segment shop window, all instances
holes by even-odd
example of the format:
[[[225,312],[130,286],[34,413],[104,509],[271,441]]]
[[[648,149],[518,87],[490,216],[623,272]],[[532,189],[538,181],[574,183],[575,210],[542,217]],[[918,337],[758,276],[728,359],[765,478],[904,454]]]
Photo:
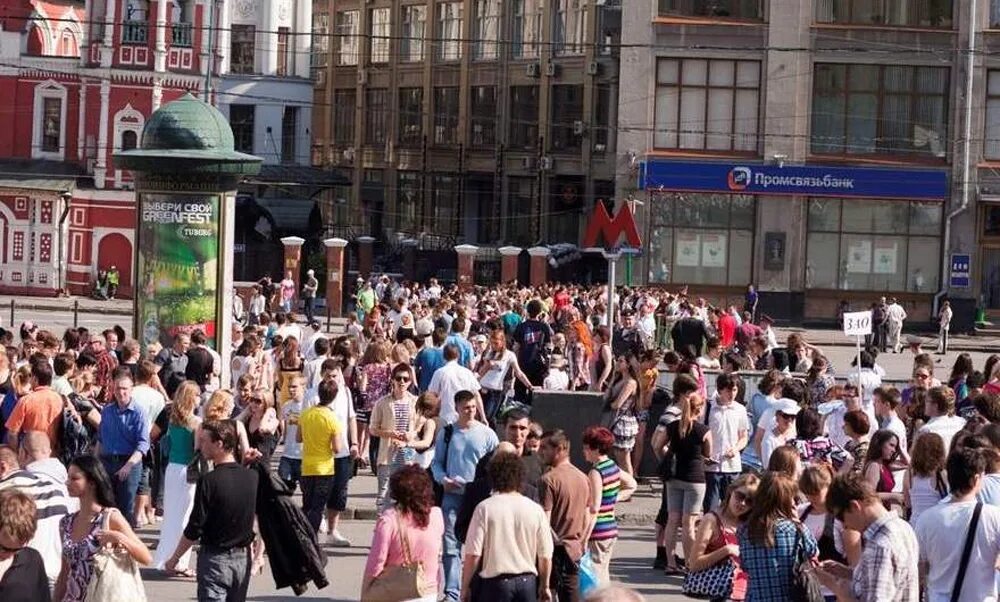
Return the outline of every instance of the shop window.
[[[482,147],[492,147],[496,142],[497,104],[496,88],[492,86],[473,86],[470,94],[471,110],[471,145]]]
[[[337,65],[348,66],[358,65],[360,52],[360,14],[358,10],[348,10],[336,13],[336,35],[335,39],[337,56]]]
[[[423,136],[423,111],[422,100],[423,87],[399,88],[399,142],[401,146],[412,147],[420,146]]]
[[[944,160],[947,150],[948,93],[950,82],[950,70],[944,67],[922,67],[887,65],[835,64],[817,64],[815,68],[811,142],[812,152],[819,154],[861,155],[868,154],[910,156]]]
[[[763,0],[658,0],[659,16],[669,17],[674,16],[697,17],[706,17],[728,19],[761,20],[763,16]]]
[[[234,147],[236,151],[253,154],[254,150],[254,137],[255,105],[232,104],[229,109],[230,123],[233,131],[234,139]]]
[[[369,10],[370,59],[370,63],[387,63],[389,60],[391,36],[391,9],[387,7],[385,8],[377,8]]]
[[[256,29],[254,25],[247,25],[233,24],[231,27],[230,72],[240,74],[250,74],[255,72],[255,45]]]
[[[551,112],[552,124],[550,128],[550,134],[552,149],[557,152],[570,152],[579,151],[582,141],[582,134],[584,130],[583,113],[583,85],[552,85],[551,90]]]
[[[462,21],[463,11],[461,2],[443,2],[436,5],[437,36],[438,40],[437,59],[444,61],[452,61],[461,59],[462,53],[462,34],[463,26]]]
[[[539,103],[537,86],[512,86],[510,90],[510,121],[509,144],[512,149],[533,149],[537,146],[538,126],[538,115]]]
[[[953,23],[952,18],[953,0],[908,0],[901,2],[894,0],[816,0],[816,21],[822,23],[941,28],[951,28]]]
[[[344,144],[353,144],[355,140],[355,125],[356,91],[352,89],[339,89],[334,91],[333,124],[333,138],[335,143]]]
[[[660,59],[657,66],[654,146],[658,148],[750,152],[758,152],[758,119],[760,100],[760,63],[755,61],[686,59]]]
[[[992,70],[988,72],[987,87],[984,156],[988,159],[1000,160],[1000,70]]]
[[[542,8],[542,0],[512,0],[512,23],[511,56],[516,59],[537,57],[541,38]]]
[[[498,47],[497,42],[499,33],[500,17],[500,0],[476,0],[475,5],[473,47],[473,58],[480,60],[492,60],[498,57]]]
[[[454,144],[458,143],[459,97],[459,87],[439,87],[434,89],[434,106],[433,110],[434,130],[434,143],[442,145]]]
[[[410,5],[401,7],[402,19],[402,33],[400,41],[400,54],[401,60],[409,62],[418,62],[423,60],[424,35],[427,10],[425,5]]]
[[[862,199],[810,199],[808,217],[806,288],[845,290],[930,292],[937,290],[940,270],[940,237],[943,220],[941,204],[899,201],[878,201]]]
[[[650,200],[650,237],[649,281],[653,283],[685,283],[709,285],[744,286],[751,281],[756,204],[754,197],[748,195],[674,194],[670,195],[654,195]]]
[[[365,145],[385,145],[387,134],[388,89],[367,89],[365,93]]]

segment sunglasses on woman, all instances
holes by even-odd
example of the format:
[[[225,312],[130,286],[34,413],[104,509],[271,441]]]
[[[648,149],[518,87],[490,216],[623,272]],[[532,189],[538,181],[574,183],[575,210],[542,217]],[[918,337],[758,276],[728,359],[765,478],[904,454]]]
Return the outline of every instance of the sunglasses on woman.
[[[748,506],[752,505],[754,500],[753,496],[743,491],[735,491],[733,494],[734,499],[737,503]]]
[[[410,378],[405,376],[398,376],[394,378],[394,379],[396,383],[405,384],[409,383],[410,382]]]

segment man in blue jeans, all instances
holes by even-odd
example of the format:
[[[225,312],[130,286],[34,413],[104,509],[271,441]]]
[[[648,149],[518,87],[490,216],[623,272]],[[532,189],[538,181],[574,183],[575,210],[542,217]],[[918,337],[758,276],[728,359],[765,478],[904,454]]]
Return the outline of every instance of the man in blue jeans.
[[[747,446],[749,439],[749,421],[747,409],[735,400],[738,390],[738,380],[733,376],[723,373],[716,378],[717,397],[709,403],[706,416],[706,423],[709,428],[712,441],[713,455],[705,465],[706,493],[703,504],[703,511],[707,512],[716,508],[721,502],[730,484],[742,471],[741,452]]]
[[[439,430],[436,436],[435,453],[432,469],[434,480],[442,486],[444,491],[441,507],[445,522],[445,531],[443,539],[443,567],[445,579],[444,592],[447,600],[456,601],[460,599],[461,576],[462,570],[461,545],[455,535],[456,517],[461,506],[466,484],[474,480],[476,466],[480,459],[495,449],[499,442],[495,432],[484,424],[475,420],[479,401],[473,392],[461,389],[454,397],[458,418],[456,422]]]
[[[142,458],[150,450],[150,442],[148,422],[142,410],[132,400],[133,379],[127,368],[115,372],[111,385],[114,402],[107,405],[102,412],[99,434],[99,457],[112,480],[117,507],[128,520],[131,526],[135,527],[134,504],[142,472]]]

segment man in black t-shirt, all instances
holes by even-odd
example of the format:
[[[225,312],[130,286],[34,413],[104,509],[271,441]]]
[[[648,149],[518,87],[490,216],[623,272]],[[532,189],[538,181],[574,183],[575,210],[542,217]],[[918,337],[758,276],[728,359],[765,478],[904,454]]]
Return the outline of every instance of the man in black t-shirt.
[[[201,543],[197,559],[197,591],[199,600],[245,601],[250,580],[251,566],[250,545],[254,538],[253,528],[256,509],[258,473],[240,465],[234,456],[239,443],[234,421],[221,421],[209,421],[201,425],[199,433],[199,448],[206,460],[214,462],[214,469],[201,477],[198,482],[191,514],[181,539],[165,567],[169,571],[174,571],[179,561],[197,541]]]
[[[705,324],[702,320],[692,317],[685,317],[677,321],[671,329],[671,336],[674,346],[674,350],[679,352],[686,347],[690,346],[693,349],[695,357],[699,356],[702,352],[703,346],[709,337],[709,334]]]
[[[537,319],[543,308],[541,301],[533,298],[527,305],[528,320],[521,323],[515,330],[513,338],[514,348],[517,353],[519,366],[534,386],[542,386],[547,370],[546,346],[551,343],[553,335],[551,328],[545,323]],[[518,382],[516,385],[519,396],[528,393],[526,389]]]

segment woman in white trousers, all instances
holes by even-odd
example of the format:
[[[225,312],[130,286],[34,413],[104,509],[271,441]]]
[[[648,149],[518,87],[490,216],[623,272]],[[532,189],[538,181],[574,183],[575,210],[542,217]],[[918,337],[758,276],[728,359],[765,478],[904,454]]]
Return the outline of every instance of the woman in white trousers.
[[[169,445],[168,464],[165,472],[164,491],[164,510],[159,542],[156,549],[154,567],[162,571],[179,543],[192,509],[196,484],[187,481],[187,467],[194,457],[198,431],[201,421],[194,413],[200,398],[200,388],[193,381],[186,381],[178,387],[169,411],[169,424],[167,430]],[[180,559],[175,570],[170,573],[174,576],[191,577],[193,573],[189,567],[191,552],[187,551]]]

